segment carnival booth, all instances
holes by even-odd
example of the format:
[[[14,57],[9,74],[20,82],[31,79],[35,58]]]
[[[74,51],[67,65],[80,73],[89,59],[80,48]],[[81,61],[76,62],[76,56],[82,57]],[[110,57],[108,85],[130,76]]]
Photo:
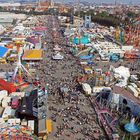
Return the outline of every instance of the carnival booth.
[[[0,63],[6,63],[5,57],[8,51],[8,48],[1,46],[0,47]]]

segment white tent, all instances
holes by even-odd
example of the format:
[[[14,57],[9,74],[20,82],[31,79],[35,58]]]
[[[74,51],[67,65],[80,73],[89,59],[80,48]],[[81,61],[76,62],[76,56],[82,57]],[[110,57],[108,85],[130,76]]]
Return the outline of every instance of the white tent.
[[[57,44],[54,49],[53,47],[54,52],[55,51],[61,51],[61,49]]]
[[[82,83],[82,87],[86,94],[91,94],[92,89],[91,89],[90,85],[86,83]]]
[[[13,33],[17,34],[18,33],[22,33],[20,34],[24,33],[25,29],[25,27],[21,24],[18,25],[13,28]]]
[[[64,57],[59,53],[58,53],[55,55],[51,57],[55,60],[62,60]]]
[[[2,34],[6,29],[0,24],[0,34]]]
[[[119,67],[114,69],[114,75],[117,79],[118,77],[120,81],[118,84],[115,85],[122,87],[126,86],[127,84],[128,78],[130,77],[130,73],[129,68],[122,66]]]

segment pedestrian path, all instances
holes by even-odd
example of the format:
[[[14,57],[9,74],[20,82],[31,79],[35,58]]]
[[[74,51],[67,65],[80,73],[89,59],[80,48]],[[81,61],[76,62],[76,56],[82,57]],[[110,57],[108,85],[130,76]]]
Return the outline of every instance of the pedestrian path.
[[[90,104],[89,100],[85,96],[82,92],[77,89],[77,83],[75,83],[75,77],[79,75],[82,71],[79,65],[76,60],[72,55],[67,53],[67,47],[59,43],[64,41],[64,39],[60,35],[58,31],[60,26],[56,24],[58,23],[56,19],[51,19],[53,18],[52,16],[48,22],[51,22],[51,20],[55,20],[57,22],[54,22],[54,26],[56,26],[58,30],[56,31],[55,29],[55,34],[58,34],[60,38],[57,38],[57,40],[55,40],[55,44],[59,44],[63,49],[62,55],[63,54],[65,59],[57,61],[52,59],[51,57],[54,53],[53,48],[54,48],[53,37],[47,47],[47,54],[45,54],[48,62],[45,67],[46,73],[46,78],[49,85],[48,107],[48,118],[53,120],[53,131],[48,137],[49,140],[51,139],[56,140],[83,140],[87,139],[91,140],[95,138],[95,136],[94,131],[99,130],[99,134],[96,133],[96,137],[98,135],[102,136],[104,134],[103,133],[98,124],[96,121],[96,115]],[[69,93],[64,93],[62,94],[59,89],[64,86],[64,87],[68,87]],[[49,33],[50,31],[53,35],[53,31],[50,30]],[[52,27],[48,29],[52,29],[54,27],[50,26]],[[47,24],[51,25],[50,23]]]

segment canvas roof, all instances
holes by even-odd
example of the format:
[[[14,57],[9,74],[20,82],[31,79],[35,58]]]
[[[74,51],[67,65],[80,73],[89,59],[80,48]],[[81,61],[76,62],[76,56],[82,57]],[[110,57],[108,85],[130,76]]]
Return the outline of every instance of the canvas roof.
[[[42,58],[43,50],[26,50],[24,53],[23,58],[22,56],[22,60],[42,60]]]
[[[8,48],[1,46],[0,47],[0,58],[2,58],[8,50]]]

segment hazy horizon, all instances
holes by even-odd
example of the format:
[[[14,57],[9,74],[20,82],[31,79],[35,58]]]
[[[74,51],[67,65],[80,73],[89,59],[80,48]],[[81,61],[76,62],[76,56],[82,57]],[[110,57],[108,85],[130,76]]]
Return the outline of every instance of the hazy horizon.
[[[84,2],[95,3],[99,4],[104,3],[109,3],[112,4],[110,3],[114,4],[115,2],[115,0],[80,0],[80,2]],[[135,4],[140,4],[140,0],[138,3],[138,0],[116,0],[116,3],[125,4],[130,4],[128,3]],[[52,0],[55,2],[67,2],[65,3],[70,2],[76,2],[79,0]],[[31,2],[35,1],[34,2],[39,0],[12,0],[12,2],[30,2],[33,1]],[[11,2],[11,0],[0,0],[0,2]],[[44,1],[46,0],[41,0]]]
[[[80,2],[85,2],[96,3],[100,4],[101,3],[110,3],[114,4],[115,2],[115,0],[80,0]],[[129,4],[130,3],[135,4],[140,3],[140,0],[138,3],[138,0],[116,0],[117,3]],[[79,0],[55,0],[53,1],[60,2],[76,2]]]

